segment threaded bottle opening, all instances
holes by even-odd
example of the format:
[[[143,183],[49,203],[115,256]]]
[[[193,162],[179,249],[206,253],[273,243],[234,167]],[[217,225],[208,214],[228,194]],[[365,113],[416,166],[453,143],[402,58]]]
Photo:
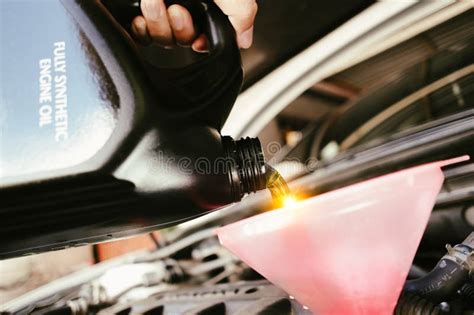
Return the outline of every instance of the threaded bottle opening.
[[[239,201],[246,193],[253,193],[266,188],[265,160],[261,144],[258,138],[253,138],[247,137],[236,141],[232,138],[228,136],[224,136],[222,139],[226,155],[234,162],[233,165],[234,169],[229,173],[232,184],[233,195],[235,201]]]

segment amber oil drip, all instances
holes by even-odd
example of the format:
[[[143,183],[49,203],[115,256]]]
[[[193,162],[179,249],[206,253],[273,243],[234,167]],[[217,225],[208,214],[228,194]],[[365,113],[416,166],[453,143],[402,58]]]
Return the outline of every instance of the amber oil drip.
[[[266,167],[267,172],[266,181],[266,185],[270,192],[272,196],[273,201],[277,207],[285,206],[288,200],[292,199],[290,190],[286,182],[279,172],[272,167],[267,164]]]

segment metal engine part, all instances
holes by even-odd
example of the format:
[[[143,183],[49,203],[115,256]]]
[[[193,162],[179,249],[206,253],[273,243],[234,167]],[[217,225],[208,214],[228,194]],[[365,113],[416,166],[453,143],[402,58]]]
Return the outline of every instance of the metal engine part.
[[[209,314],[218,315],[255,315],[259,314],[290,315],[311,315],[312,313],[305,307],[300,304],[294,299],[288,296],[285,292],[266,281],[248,281],[229,284],[223,284],[209,287],[179,290],[157,294],[150,298],[137,302],[115,306],[105,309],[98,314],[102,315],[111,314],[123,315],[127,314],[188,315],[205,315]]]

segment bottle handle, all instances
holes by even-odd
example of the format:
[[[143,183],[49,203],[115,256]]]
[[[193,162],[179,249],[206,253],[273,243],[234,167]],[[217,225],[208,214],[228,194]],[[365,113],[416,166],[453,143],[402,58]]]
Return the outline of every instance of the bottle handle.
[[[177,115],[201,120],[220,130],[230,111],[241,88],[243,77],[240,52],[236,40],[235,32],[228,18],[212,0],[165,0],[166,5],[178,4],[184,6],[190,13],[198,31],[206,35],[209,43],[209,53],[190,65],[179,68],[171,68],[152,66],[147,67],[151,77],[159,97],[160,106],[164,104],[168,111]],[[125,28],[129,28],[134,17],[141,14],[140,2],[135,0],[102,0],[102,2],[120,24]]]

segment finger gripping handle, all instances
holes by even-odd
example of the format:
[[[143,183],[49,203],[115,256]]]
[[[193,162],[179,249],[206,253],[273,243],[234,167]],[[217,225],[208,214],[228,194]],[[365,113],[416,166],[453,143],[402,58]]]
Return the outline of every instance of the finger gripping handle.
[[[227,17],[222,12],[213,1],[199,0],[165,0],[166,5],[169,6],[176,4],[183,6],[189,11],[198,30],[204,33],[209,41],[211,54],[217,50],[225,49],[226,46],[235,46],[226,42],[229,41],[235,42],[235,32]]]
[[[176,4],[183,6],[191,13],[193,20],[199,31],[202,31],[208,38],[211,49],[224,49],[228,41],[235,41],[235,33],[232,26],[227,18],[212,0],[164,0],[167,7]],[[104,5],[113,16],[124,28],[129,29],[133,18],[141,14],[141,0],[101,0]]]

